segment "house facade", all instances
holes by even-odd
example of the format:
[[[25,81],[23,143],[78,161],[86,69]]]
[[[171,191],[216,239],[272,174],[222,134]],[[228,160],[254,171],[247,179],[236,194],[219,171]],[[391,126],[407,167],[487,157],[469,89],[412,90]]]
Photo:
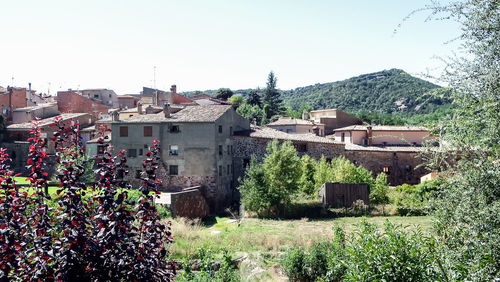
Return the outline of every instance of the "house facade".
[[[281,117],[276,121],[268,124],[267,127],[269,127],[283,132],[295,134],[303,134],[312,133],[319,136],[324,136],[325,132],[325,125],[320,123],[316,123],[312,120],[301,119],[288,117]]]
[[[249,130],[249,121],[238,115],[231,106],[225,105],[197,106],[189,106],[175,113],[171,113],[167,104],[163,112],[156,114],[148,114],[139,115],[123,120],[116,120],[111,122],[112,134],[111,144],[117,149],[127,149],[128,163],[131,172],[127,177],[134,187],[140,185],[139,175],[149,147],[155,138],[160,141],[162,163],[159,169],[159,177],[162,181],[162,185],[165,191],[180,191],[185,188],[201,185],[205,187],[205,195],[212,212],[220,211],[234,200],[236,185],[233,172],[233,144],[232,137],[235,131]]]
[[[362,120],[352,115],[337,109],[326,109],[324,110],[317,110],[309,112],[310,119],[316,123],[320,124],[324,124],[325,128],[325,135],[329,135],[333,133],[335,129],[352,125],[362,125]]]
[[[333,135],[329,137],[341,143],[371,146],[374,145],[382,146],[387,145],[399,145],[404,146],[406,145],[421,146],[425,141],[430,139],[429,135],[429,131],[427,128],[418,126],[390,126],[382,125],[384,126],[377,125],[373,126],[367,125],[355,125],[336,129]]]

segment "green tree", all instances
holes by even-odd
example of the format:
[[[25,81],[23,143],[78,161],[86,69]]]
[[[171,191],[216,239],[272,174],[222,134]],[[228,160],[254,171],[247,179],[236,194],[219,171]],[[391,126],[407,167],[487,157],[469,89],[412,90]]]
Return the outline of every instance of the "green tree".
[[[228,99],[227,99],[233,106],[236,109],[240,106],[245,103],[245,101],[241,94],[237,94],[232,96]]]
[[[303,155],[301,159],[302,173],[299,182],[300,188],[300,192],[304,195],[310,198],[315,198],[318,196],[314,178],[315,173],[316,161],[307,155]]]
[[[315,186],[318,191],[320,187],[324,184],[324,183],[333,181],[334,180],[334,176],[332,168],[331,163],[328,162],[324,156],[322,156],[319,162],[317,162],[315,169],[314,178]]]
[[[284,110],[282,103],[281,95],[279,91],[278,91],[276,87],[277,79],[273,71],[271,71],[268,76],[267,85],[264,94],[263,99],[263,103],[268,105],[268,109],[266,112],[267,118],[270,119],[274,116],[282,114]]]
[[[292,143],[289,141],[284,142],[280,145],[277,140],[274,140],[269,143],[266,150],[267,152],[263,164],[267,180],[272,190],[276,191],[276,193],[280,195],[280,199],[279,203],[276,203],[278,208],[283,207],[290,203],[291,196],[299,190],[299,179],[301,175],[301,162],[296,150]]]
[[[241,202],[245,209],[251,211],[255,212],[260,215],[268,213],[269,209],[275,202],[280,201],[275,197],[278,195],[273,195],[269,190],[269,185],[266,178],[263,166],[257,162],[256,158],[252,158],[251,162],[245,173],[245,177],[240,181],[241,185],[238,188],[241,194]]]
[[[233,94],[233,92],[228,88],[219,88],[216,93],[216,98],[219,99],[224,100],[228,100]]]
[[[255,121],[256,124],[259,125],[261,124],[263,119],[265,115],[264,111],[256,105],[251,105],[247,103],[244,103],[237,108],[236,112],[242,116],[246,118],[252,123]]]
[[[249,93],[247,99],[247,103],[253,106],[255,105],[259,107],[259,108],[263,106],[262,105],[260,94],[260,89],[252,89]]]
[[[294,146],[288,141],[280,145],[276,139],[268,144],[266,155],[262,165],[253,159],[250,166],[247,170],[245,176],[241,181],[241,184],[238,189],[240,190],[242,203],[247,210],[255,212],[260,216],[264,215],[268,216],[273,215],[277,215],[290,203],[292,195],[296,194],[299,189],[299,179],[301,175],[301,163]]]
[[[446,5],[441,5],[437,2],[428,7],[432,12],[431,17],[451,19],[461,24],[462,28],[461,40],[463,53],[459,53],[456,58],[449,59],[446,71],[442,78],[455,91],[454,98],[455,110],[452,116],[438,124],[437,129],[440,133],[439,142],[450,150],[442,150],[444,157],[434,153],[434,158],[459,160],[448,167],[448,180],[441,193],[440,199],[435,202],[437,238],[442,247],[442,260],[449,280],[465,280],[490,281],[500,277],[500,221],[498,220],[500,212],[500,129],[500,34],[500,3],[496,0],[466,0],[452,2]],[[430,164],[439,163],[431,159]]]

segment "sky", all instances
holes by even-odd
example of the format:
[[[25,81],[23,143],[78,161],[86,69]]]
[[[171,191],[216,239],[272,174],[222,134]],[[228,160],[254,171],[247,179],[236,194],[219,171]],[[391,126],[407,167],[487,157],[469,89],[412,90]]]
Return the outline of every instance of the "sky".
[[[410,12],[429,4],[431,0],[245,0],[134,0],[109,0],[13,1],[1,0],[0,8],[0,86],[11,85],[25,87],[31,82],[32,88],[40,92],[54,94],[58,91],[68,89],[109,88],[120,94],[137,94],[146,86],[167,90],[175,83],[179,92],[227,87],[233,90],[260,87],[264,87],[268,73],[274,71],[278,79],[277,88],[288,89],[314,84],[337,81],[362,74],[394,68],[398,68],[418,76],[424,73],[438,74],[442,68],[442,62],[434,57],[447,57],[458,45],[457,41],[444,44],[460,35],[459,25],[449,21],[424,21],[429,12],[418,13],[407,20],[403,20]]]

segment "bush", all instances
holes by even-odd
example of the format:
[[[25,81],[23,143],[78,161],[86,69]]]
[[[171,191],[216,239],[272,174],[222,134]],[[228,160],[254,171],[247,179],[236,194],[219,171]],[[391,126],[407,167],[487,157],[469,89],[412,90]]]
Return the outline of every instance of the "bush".
[[[226,250],[222,250],[221,260],[217,261],[214,254],[210,249],[200,248],[197,255],[200,261],[200,269],[197,273],[192,271],[189,260],[187,260],[183,263],[184,271],[176,277],[176,281],[210,281],[231,282],[240,281],[240,278],[235,268],[235,265],[231,256]]]
[[[291,280],[311,281],[315,280],[328,281],[432,281],[444,279],[437,263],[437,256],[433,240],[425,237],[420,231],[406,232],[401,226],[397,226],[387,222],[383,232],[378,231],[378,226],[362,222],[355,233],[346,242],[344,231],[340,228],[336,228],[333,242],[327,242],[315,243],[310,249],[295,248],[288,251],[283,262],[283,268]]]
[[[159,159],[159,145],[156,140],[151,148],[143,165],[145,171],[142,176],[143,184],[139,189],[141,195],[136,203],[129,200],[124,189],[128,188],[122,177],[126,172],[125,151],[121,151],[114,157],[110,147],[102,154],[97,157],[95,174],[97,178],[95,186],[89,188],[84,182],[86,174],[86,162],[77,123],[64,123],[57,117],[53,125],[57,127],[53,139],[56,145],[56,180],[60,183],[56,198],[52,199],[44,193],[48,179],[45,148],[46,143],[40,138],[41,129],[35,124],[31,134],[27,166],[32,194],[19,190],[13,179],[14,175],[7,164],[10,160],[4,149],[0,149],[0,247],[0,280],[52,280],[65,281],[71,279],[83,281],[101,281],[120,280],[124,281],[151,280],[167,281],[173,278],[173,266],[166,258],[167,252],[165,245],[172,242],[170,226],[161,224],[156,208],[153,203],[153,193],[157,192],[156,170]]]

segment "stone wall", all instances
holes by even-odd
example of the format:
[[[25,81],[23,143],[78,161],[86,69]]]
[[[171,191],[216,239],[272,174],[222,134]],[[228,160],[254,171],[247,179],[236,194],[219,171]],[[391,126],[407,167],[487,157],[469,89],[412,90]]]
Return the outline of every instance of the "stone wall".
[[[404,183],[413,184],[418,184],[421,176],[425,175],[428,171],[422,167],[419,167],[423,162],[418,153],[414,152],[380,151],[345,150],[344,144],[320,143],[307,142],[305,152],[299,152],[299,155],[306,154],[318,160],[323,156],[330,160],[338,157],[343,156],[350,160],[357,165],[361,165],[372,172],[374,177],[384,171],[384,166],[388,171],[389,181],[391,185],[399,185]],[[247,137],[245,136],[234,136],[233,140],[234,148],[233,164],[234,168],[234,182],[238,184],[238,178],[244,176],[246,165],[248,165],[252,156],[256,157],[257,161],[262,161],[265,155],[267,144],[271,139]],[[293,141],[294,145],[304,144],[304,142],[297,141]]]
[[[202,192],[199,188],[197,189],[191,189],[184,191],[170,194],[170,209],[173,217],[183,217],[193,219],[207,217],[210,213],[209,206]]]

